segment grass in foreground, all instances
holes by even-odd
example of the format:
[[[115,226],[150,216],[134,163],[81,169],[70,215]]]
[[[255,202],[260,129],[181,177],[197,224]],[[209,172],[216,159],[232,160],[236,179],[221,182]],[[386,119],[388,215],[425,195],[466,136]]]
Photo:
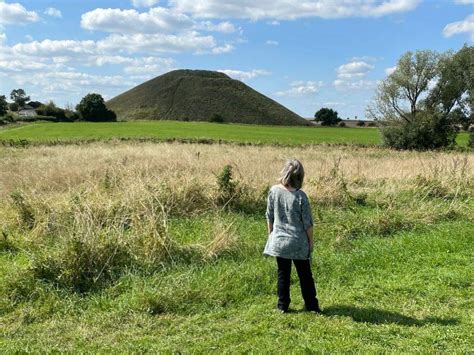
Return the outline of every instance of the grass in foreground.
[[[0,176],[0,218],[3,238],[0,243],[0,349],[5,352],[54,350],[63,351],[274,352],[333,351],[472,352],[472,267],[473,253],[472,154],[395,152],[377,149],[228,147],[160,144],[107,146],[99,144],[73,147],[1,148],[0,163],[7,168]],[[317,244],[313,264],[324,315],[318,316],[300,311],[303,305],[294,271],[292,282],[292,314],[275,313],[276,262],[261,255],[266,238],[263,214],[265,185],[272,181],[280,166],[281,158],[294,154],[307,162],[307,182],[305,188],[313,202]],[[231,159],[238,188],[234,200],[225,207],[217,202],[224,192],[217,188],[214,175]]]

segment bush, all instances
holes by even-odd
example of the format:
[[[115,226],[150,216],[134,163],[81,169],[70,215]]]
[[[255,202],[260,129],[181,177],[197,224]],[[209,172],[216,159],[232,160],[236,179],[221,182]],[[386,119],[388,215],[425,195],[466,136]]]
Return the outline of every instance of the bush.
[[[338,126],[341,127],[346,127],[346,126],[345,122],[342,121],[338,123]]]
[[[233,179],[233,170],[231,165],[226,165],[221,172],[217,177],[218,191],[218,202],[222,204],[228,204],[235,196],[237,184]]]
[[[212,115],[210,119],[210,122],[219,123],[224,123],[224,119],[222,115],[216,113]]]
[[[372,122],[367,122],[366,126],[369,127],[376,127],[377,126],[375,122],[371,121]]]
[[[456,133],[448,120],[444,116],[434,113],[425,113],[419,113],[417,119],[410,122],[392,122],[381,128],[383,143],[385,146],[401,150],[405,149],[420,150],[427,150],[453,146],[455,142]]]
[[[468,147],[474,148],[474,134],[472,131],[469,136],[468,145]]]
[[[56,106],[53,101],[48,102],[50,103],[44,105],[44,104],[40,105],[35,111],[40,116],[54,117],[58,121],[70,121],[70,120],[66,115],[66,111]]]
[[[96,122],[112,122],[116,121],[116,114],[112,111],[107,108],[104,101],[103,97],[99,94],[91,93],[82,98],[81,102],[75,107],[79,115],[80,119],[87,121]]]
[[[13,112],[17,112],[19,109],[19,105],[17,103],[13,102],[14,103],[10,103],[9,106],[9,110]]]
[[[6,115],[8,107],[8,103],[7,103],[5,95],[1,95],[0,98],[0,116]]]
[[[360,127],[364,127],[365,125],[365,121],[363,121],[359,120],[356,125]]]

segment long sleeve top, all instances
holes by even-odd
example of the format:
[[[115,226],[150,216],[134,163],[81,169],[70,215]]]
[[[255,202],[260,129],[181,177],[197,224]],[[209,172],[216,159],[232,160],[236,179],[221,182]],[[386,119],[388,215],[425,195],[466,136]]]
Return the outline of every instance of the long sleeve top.
[[[279,185],[275,185],[270,190],[268,195],[267,204],[266,217],[268,222],[273,224],[273,229],[268,238],[263,254],[269,256],[276,256],[289,259],[298,259],[302,260],[310,258],[309,245],[306,230],[313,225],[313,221],[309,201],[307,196],[302,190],[290,191]]]

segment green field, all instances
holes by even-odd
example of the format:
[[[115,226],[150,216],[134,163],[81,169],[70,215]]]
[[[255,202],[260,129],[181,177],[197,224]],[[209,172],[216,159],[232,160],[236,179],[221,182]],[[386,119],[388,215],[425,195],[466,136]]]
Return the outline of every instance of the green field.
[[[471,152],[402,152],[372,147],[355,149],[346,146],[282,147],[121,142],[117,144],[97,143],[88,144],[0,148],[0,353],[49,352],[284,353],[336,352],[471,353],[474,349],[473,328],[474,192],[472,183],[474,158]],[[304,162],[306,174],[304,189],[310,198],[315,224],[315,250],[312,263],[323,315],[304,312],[296,274],[293,268],[291,313],[279,314],[276,309],[276,262],[261,255],[266,240],[265,209],[266,189],[273,183],[286,156],[297,156]],[[234,194],[231,200],[221,200],[227,190],[217,186],[216,177],[226,163],[234,166]]]
[[[346,128],[324,127],[293,127],[232,124],[219,124],[203,122],[152,121],[137,121],[133,122],[103,123],[38,123],[0,130],[0,140],[17,140],[21,139],[34,142],[100,140],[118,138],[168,140],[172,139],[207,140],[244,143],[282,145],[339,144],[374,145],[380,144],[380,135],[378,130],[374,128]],[[461,133],[457,139],[459,145],[463,146],[467,145],[468,133]]]

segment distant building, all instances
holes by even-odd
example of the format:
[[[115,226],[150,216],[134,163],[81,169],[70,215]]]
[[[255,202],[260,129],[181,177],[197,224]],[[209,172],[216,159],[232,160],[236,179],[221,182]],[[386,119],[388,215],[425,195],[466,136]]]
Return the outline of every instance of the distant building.
[[[29,105],[25,105],[25,106],[20,109],[19,108],[18,115],[25,117],[32,117],[37,116],[37,114],[34,107],[33,107]]]
[[[372,126],[372,125],[374,121],[369,120],[351,119],[342,119],[341,122],[344,122],[346,127],[361,127],[359,122],[365,122],[365,126]],[[313,124],[319,126],[321,125],[321,122],[315,122],[313,117],[313,119],[307,119]]]

